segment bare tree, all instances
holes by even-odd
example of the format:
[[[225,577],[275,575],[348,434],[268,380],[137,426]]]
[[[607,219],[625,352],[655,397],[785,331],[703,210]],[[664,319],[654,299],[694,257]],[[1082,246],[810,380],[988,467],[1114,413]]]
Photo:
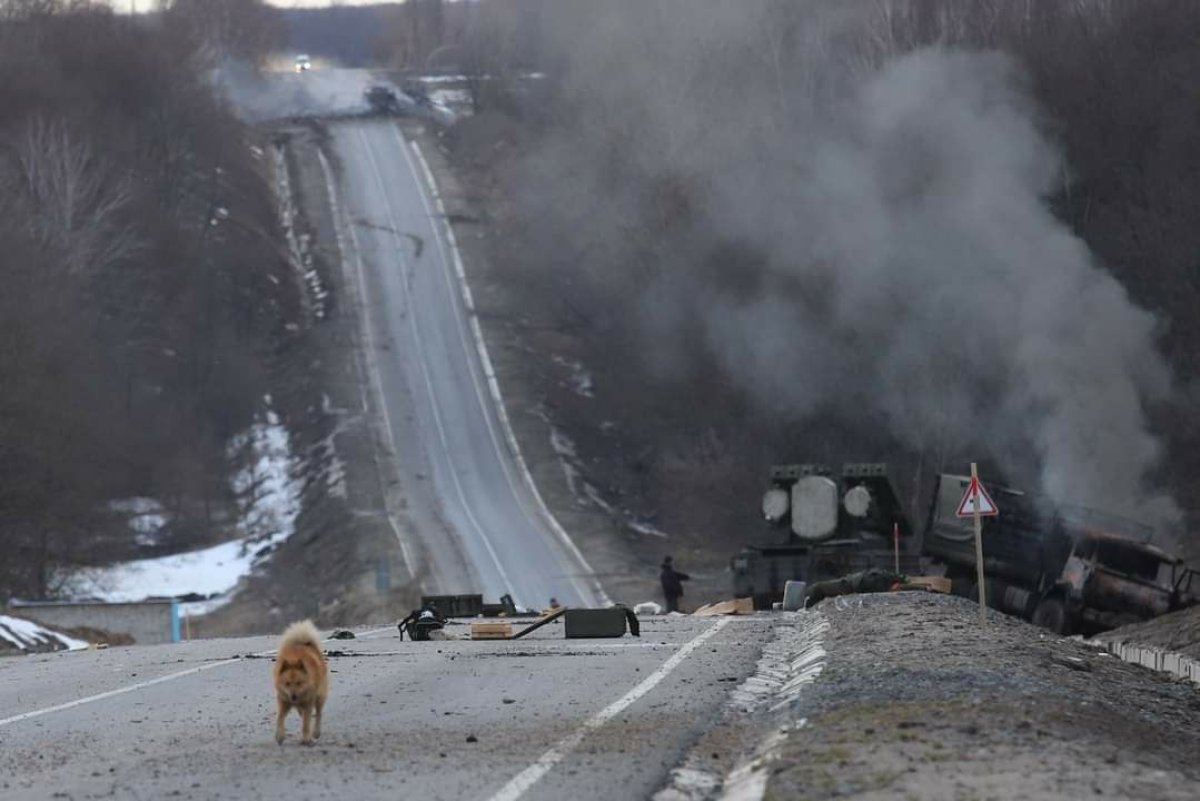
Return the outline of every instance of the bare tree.
[[[68,273],[101,272],[138,252],[144,245],[127,212],[133,197],[130,178],[110,176],[86,140],[69,132],[64,122],[39,116],[29,122],[17,138],[16,155],[19,183],[32,208],[30,219],[37,237],[61,257]]]

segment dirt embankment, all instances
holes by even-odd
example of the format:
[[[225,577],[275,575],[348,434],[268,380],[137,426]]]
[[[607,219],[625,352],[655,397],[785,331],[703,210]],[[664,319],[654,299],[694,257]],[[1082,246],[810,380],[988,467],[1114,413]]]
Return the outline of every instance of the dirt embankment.
[[[415,603],[417,591],[410,580],[383,498],[392,486],[376,459],[383,440],[365,399],[367,385],[360,359],[359,299],[344,273],[328,199],[325,173],[317,153],[325,134],[319,124],[283,126],[274,131],[274,145],[281,148],[292,204],[283,204],[292,230],[296,264],[309,301],[309,320],[293,346],[276,357],[274,385],[278,388],[274,400],[288,428],[303,487],[300,510],[292,537],[279,548],[260,572],[250,576],[231,604],[190,623],[191,636],[215,636],[275,632],[294,620],[311,617],[324,627],[396,620]]]
[[[990,611],[987,627],[980,628],[977,605],[952,596],[899,593],[830,599],[808,614],[825,618],[830,626],[824,635],[825,665],[818,679],[802,691],[783,716],[793,729],[769,759],[767,798],[958,799],[1009,798],[1070,799],[1105,796],[1130,799],[1195,799],[1200,770],[1194,759],[1200,749],[1200,690],[1193,684],[1125,663],[1081,642],[1063,639],[1014,619]]]

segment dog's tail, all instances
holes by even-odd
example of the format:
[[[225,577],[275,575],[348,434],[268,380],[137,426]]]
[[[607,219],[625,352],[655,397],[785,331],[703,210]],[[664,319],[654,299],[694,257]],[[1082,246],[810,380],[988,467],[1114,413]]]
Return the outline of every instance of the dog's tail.
[[[310,619],[290,624],[280,637],[279,649],[292,645],[308,645],[319,651],[321,650],[319,633]]]

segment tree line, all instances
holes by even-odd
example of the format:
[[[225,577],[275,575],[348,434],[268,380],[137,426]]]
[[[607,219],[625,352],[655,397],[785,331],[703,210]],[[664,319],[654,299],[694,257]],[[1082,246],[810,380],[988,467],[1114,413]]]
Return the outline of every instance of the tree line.
[[[271,386],[271,365],[289,343],[301,300],[279,245],[281,238],[267,176],[267,157],[209,87],[207,69],[223,57],[257,58],[269,47],[277,28],[265,7],[248,0],[178,0],[152,16],[117,16],[106,6],[67,1],[0,2],[0,347],[0,596],[43,596],[53,591],[57,568],[126,557],[133,551],[127,510],[114,499],[158,498],[172,518],[171,536],[200,543],[219,536],[230,515],[228,441],[253,420]]]

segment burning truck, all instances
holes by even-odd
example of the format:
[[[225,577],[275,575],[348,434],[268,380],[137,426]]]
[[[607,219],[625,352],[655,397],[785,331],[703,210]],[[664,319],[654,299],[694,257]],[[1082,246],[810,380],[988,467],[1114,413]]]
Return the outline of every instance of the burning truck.
[[[995,486],[990,489],[1001,514],[982,520],[982,543],[987,605],[1023,618],[1061,634],[1090,634],[1149,619],[1199,602],[1200,581],[1181,558],[1150,543],[1151,528],[1093,509],[1060,504],[1013,489]],[[923,537],[922,553],[943,567],[955,593],[974,598],[978,592],[973,523],[954,514],[970,477],[939,474]]]

